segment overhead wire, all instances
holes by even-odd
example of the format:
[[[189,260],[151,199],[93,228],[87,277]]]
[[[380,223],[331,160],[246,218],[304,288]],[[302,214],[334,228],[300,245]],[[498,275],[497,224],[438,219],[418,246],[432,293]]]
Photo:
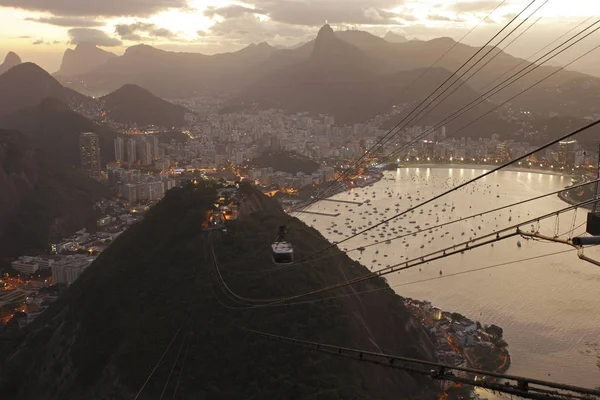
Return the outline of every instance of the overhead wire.
[[[488,87],[492,85],[497,81],[501,79],[508,74],[519,67],[523,64],[527,62],[534,62],[532,61],[528,61],[532,58],[536,56],[572,32],[577,29],[582,25],[586,23],[595,16],[590,16],[555,39],[551,42],[535,52],[529,56],[523,59],[517,64],[510,69],[505,72],[501,75],[488,83],[482,86],[481,90],[485,90]]]
[[[426,130],[400,149],[395,150],[383,159],[385,160],[393,159],[398,154],[425,136],[469,111],[489,98],[540,67],[547,62],[570,48],[595,32],[600,28],[597,28],[583,37],[568,46],[544,61],[539,63],[542,59],[566,44],[592,27],[600,22],[597,21],[537,59],[485,93],[479,96],[468,104],[457,110],[433,127]],[[448,135],[446,139],[465,129],[485,116],[489,114],[535,86],[548,79],[588,54],[597,49],[596,47],[567,64],[554,71],[553,73],[540,80],[519,93],[515,96],[505,101],[497,107],[489,111],[470,123],[462,127],[450,135]],[[520,76],[518,75],[532,67],[534,67]],[[388,139],[384,144],[388,143],[390,139]],[[517,78],[510,82],[515,77]]]
[[[362,234],[376,228],[425,205],[433,202],[451,193],[480,180],[487,176],[492,174],[514,163],[527,158],[536,153],[589,129],[590,129],[600,124],[600,119],[598,119],[557,139],[550,141],[545,144],[514,159],[504,163],[485,172],[481,175],[466,182],[462,183],[415,206],[413,206],[402,212],[398,213],[352,235],[322,249],[314,252],[301,259],[302,260],[310,258]]]
[[[555,191],[530,198],[506,205],[474,214],[454,220],[443,223],[392,237],[387,239],[391,241],[401,239],[436,229],[444,227],[489,214],[518,206],[563,192],[568,189],[560,189]],[[343,250],[337,253],[309,260],[300,261],[295,263],[278,267],[255,271],[232,271],[238,273],[248,274],[266,272],[272,272],[311,262],[360,250],[376,246],[382,246],[386,242],[374,242],[347,250]],[[569,189],[574,189],[586,186],[595,182],[600,182],[600,178],[571,187]],[[226,264],[226,266],[239,263]],[[232,272],[231,270],[225,269],[225,271]]]
[[[356,165],[366,157],[371,152],[379,146],[381,142],[387,138],[391,134],[415,111],[425,104],[431,97],[447,83],[477,56],[509,26],[532,5],[534,4],[536,0],[532,0],[526,7],[517,14],[506,24],[469,58],[454,72],[432,92],[424,99],[410,112],[392,128],[367,151],[352,164]],[[311,200],[306,207],[310,207],[315,202],[329,189],[338,183],[339,183],[338,180],[332,182],[320,196],[315,196],[315,199]],[[478,25],[482,23],[486,19],[502,5],[507,0],[503,0],[498,6],[484,17]],[[353,170],[351,165],[342,176],[342,180]]]
[[[469,385],[486,387],[527,398],[543,400],[558,399],[566,397],[586,399],[590,396],[600,396],[600,390],[586,388],[549,381],[475,369],[466,367],[443,364],[437,362],[397,356],[388,354],[356,349],[310,341],[258,331],[242,327],[238,328],[251,334],[257,335],[271,340],[278,341],[341,357],[345,357],[360,361],[373,363],[387,367],[399,369],[414,373],[427,375],[434,379],[454,381]],[[486,379],[479,381],[459,376],[458,373],[454,374],[448,371],[457,371],[483,377],[514,381],[514,386],[506,383],[490,382]],[[406,366],[405,363],[429,368],[426,370]],[[572,392],[583,396],[570,395]]]
[[[465,79],[462,78],[496,49],[498,45],[499,45],[511,35],[534,14],[547,4],[549,0],[545,0],[542,4],[529,15],[509,32],[497,43],[492,47],[476,62],[459,76],[447,87],[433,99],[431,104],[421,110],[407,121],[403,123],[403,127],[400,130],[404,129],[412,122],[421,120],[432,112],[435,107],[431,108],[428,111],[427,108],[445,94],[446,94],[442,99],[438,101],[437,105],[439,105],[453,94],[482,69],[497,57],[502,52],[499,51],[489,59],[469,76]],[[389,142],[392,138],[388,138],[383,145]],[[451,87],[458,83],[458,85],[453,88]],[[452,89],[447,95],[446,93],[452,88]]]
[[[332,300],[363,295],[411,285],[416,284],[429,282],[473,273],[517,264],[555,256],[568,253],[572,253],[576,249],[569,249],[545,254],[494,264],[458,272],[407,282],[397,284],[384,287],[349,293],[314,299],[301,301],[271,304],[260,306],[255,305],[242,307],[231,307],[240,310],[246,310],[265,307],[282,307],[317,303]]]
[[[184,355],[180,371],[178,375],[176,385],[173,393],[172,400],[175,400],[180,384],[181,377],[185,369],[186,362],[191,342],[192,338],[192,332],[190,332],[188,341]]]
[[[223,283],[229,292],[236,298],[243,302],[252,303],[257,303],[262,305],[279,303],[340,288],[387,275],[392,273],[414,268],[421,265],[467,251],[511,238],[521,234],[519,227],[534,222],[550,218],[558,214],[570,211],[576,208],[599,201],[598,199],[591,199],[529,220],[511,226],[461,243],[450,246],[410,260],[401,262],[355,278],[324,287],[290,295],[273,298],[253,299],[238,295],[229,289],[225,282]],[[499,234],[505,234],[502,238]]]
[[[455,120],[459,117],[506,88],[520,79],[534,71],[553,58],[564,52],[600,29],[598,26],[593,30],[542,62],[537,63],[544,58],[595,25],[600,24],[600,19],[583,30],[539,58],[533,63],[525,67],[502,82],[470,102],[441,121],[423,132],[399,149],[395,149],[391,153],[384,157],[384,159],[392,159],[422,138],[443,126]],[[555,75],[582,58],[594,51],[600,46],[596,46],[565,65],[556,69],[550,74],[544,77],[493,108],[450,134],[444,139],[439,142],[440,143],[452,137],[514,99]],[[533,66],[534,67],[520,76],[518,75]],[[513,77],[515,79],[509,82]]]
[[[168,376],[160,396],[159,400],[162,400],[165,394],[176,366],[181,354],[184,344],[185,344],[187,335],[183,335],[176,357],[171,368]]]
[[[396,155],[429,133],[443,125],[454,120],[487,99],[541,66],[542,65],[534,64],[552,53],[589,29],[600,22],[597,21],[550,51],[545,54],[533,63],[527,66],[492,89],[480,96],[439,123],[434,127],[427,130],[400,149],[395,150],[384,158],[388,159],[395,158]],[[540,83],[548,79],[568,66],[600,47],[599,45],[574,60],[523,90],[503,103],[462,127],[447,137],[448,138],[457,133],[465,129],[489,114]],[[541,64],[545,63],[573,46],[593,33],[600,29],[600,27],[590,32],[575,42],[570,44],[565,48],[553,55]],[[515,77],[529,68],[533,66],[531,70],[526,72],[522,76],[518,77],[511,82],[508,82]]]
[[[181,331],[188,319],[190,313],[188,312],[186,316],[172,337],[167,347],[158,360],[156,364],[149,374],[141,387],[134,398],[134,400],[137,400],[152,377],[160,365],[173,344],[175,340]]]

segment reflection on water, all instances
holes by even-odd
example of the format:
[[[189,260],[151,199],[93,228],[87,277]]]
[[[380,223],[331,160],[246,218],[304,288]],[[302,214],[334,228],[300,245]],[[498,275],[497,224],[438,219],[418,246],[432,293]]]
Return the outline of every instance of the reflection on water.
[[[600,268],[579,260],[574,252],[472,272],[468,270],[534,257],[570,249],[559,244],[529,241],[515,238],[440,260],[427,265],[387,276],[389,284],[402,296],[429,300],[443,309],[458,312],[487,324],[497,324],[503,328],[512,358],[512,366],[508,373],[591,387],[600,385],[600,375],[593,358],[580,355],[588,342],[600,342]],[[350,256],[375,269],[397,263],[501,229],[568,206],[555,195],[508,210],[482,216],[385,244],[385,240],[404,233],[418,225],[423,229],[563,188],[570,181],[561,176],[524,172],[502,172],[494,174],[425,206],[408,215],[342,244],[342,248],[351,249],[378,241],[382,244],[367,248],[363,253],[351,252]],[[311,211],[332,211],[337,208],[341,214],[338,218],[320,217],[313,223],[314,216],[301,216],[306,222],[315,226],[332,241],[339,241],[351,234],[353,228],[359,231],[383,219],[403,211],[466,180],[484,173],[481,169],[408,168],[386,173],[385,179],[370,187],[340,194],[333,198],[355,200],[354,193],[358,193],[361,200],[371,199],[371,205],[354,206],[341,203],[321,202],[311,207]],[[578,234],[585,230],[585,211],[564,213],[559,219],[553,218],[539,223],[541,233],[571,235],[573,226]],[[440,270],[445,275],[467,272],[456,276],[439,276]],[[529,222],[522,229],[531,230]],[[519,239],[523,247],[516,246]]]

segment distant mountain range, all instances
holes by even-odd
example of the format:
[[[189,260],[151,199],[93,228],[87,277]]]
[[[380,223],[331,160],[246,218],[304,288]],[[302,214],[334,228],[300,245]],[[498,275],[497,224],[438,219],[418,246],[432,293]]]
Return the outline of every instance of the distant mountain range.
[[[334,115],[338,123],[342,124],[360,122],[370,119],[383,112],[391,111],[395,105],[414,102],[434,90],[451,75],[448,71],[440,68],[434,68],[429,70],[415,69],[391,73],[372,56],[351,43],[363,43],[377,39],[377,46],[387,47],[391,44],[360,31],[344,31],[342,36],[335,33],[328,25],[319,32],[315,42],[310,45],[312,53],[307,60],[278,70],[259,80],[230,101],[224,112],[244,109],[279,108],[290,112],[299,111],[307,111],[316,114],[323,113]],[[453,101],[442,102],[421,124],[435,123],[456,109],[455,102],[467,102],[478,95],[468,85],[464,85],[453,96]],[[480,105],[448,126],[452,128],[464,125],[467,119],[487,111],[488,104]],[[508,130],[507,125],[496,115],[491,115],[495,130]],[[469,130],[473,134],[481,130],[481,126],[476,124]],[[378,51],[375,46],[370,46],[372,54]]]
[[[212,94],[227,95],[232,99],[224,111],[246,108],[280,107],[291,112],[332,113],[340,123],[362,121],[386,110],[398,103],[416,103],[429,94],[424,88],[433,88],[455,71],[480,48],[457,43],[448,37],[425,41],[411,40],[390,31],[382,38],[363,31],[350,30],[334,32],[326,25],[315,40],[289,49],[279,49],[264,43],[249,46],[237,52],[209,56],[196,53],[179,53],[161,50],[145,45],[131,46],[121,57],[104,54],[105,60],[98,59],[98,64],[84,73],[58,78],[66,85],[88,93],[107,93],[127,84],[137,84],[158,96],[170,98]],[[535,112],[546,118],[555,113],[581,118],[600,112],[599,91],[600,79],[572,71],[562,71],[529,91],[527,95],[513,100],[504,110]],[[467,73],[463,79],[472,91],[468,93],[459,91],[450,98],[442,113],[443,118],[508,77],[507,71],[514,73],[531,64],[489,46],[479,54],[489,53],[481,64]],[[542,66],[491,98],[489,104],[497,104],[512,97],[555,71],[556,67]],[[433,73],[433,77],[423,76],[408,94],[404,89],[408,77],[415,77],[415,71],[437,68],[448,71]],[[437,60],[450,49],[444,58]]]
[[[46,250],[49,242],[69,235],[83,226],[95,222],[96,213],[93,208],[95,202],[110,195],[104,186],[74,169],[55,162],[52,157],[33,141],[18,131],[0,130],[0,213],[0,264],[11,258],[30,252],[36,253]]]
[[[21,59],[17,54],[13,52],[8,52],[2,64],[0,64],[0,75],[7,71],[13,67],[18,65],[22,63]]]

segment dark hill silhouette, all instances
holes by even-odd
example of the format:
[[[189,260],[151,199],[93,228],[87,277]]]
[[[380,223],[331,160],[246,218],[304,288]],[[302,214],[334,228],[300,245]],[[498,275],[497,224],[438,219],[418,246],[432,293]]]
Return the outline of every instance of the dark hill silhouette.
[[[317,170],[320,165],[316,162],[303,155],[293,152],[265,152],[251,160],[249,164],[260,168],[272,167],[274,171],[278,171],[287,172],[295,175],[296,173],[301,172],[307,174],[311,174]]]
[[[0,75],[12,68],[22,63],[21,58],[15,53],[11,51],[11,52],[7,53],[7,54],[2,64],[0,64]]]
[[[114,159],[114,147],[113,140],[118,134],[106,126],[98,124],[71,110],[66,104],[55,98],[47,98],[38,105],[20,110],[12,114],[0,117],[0,128],[18,130],[29,136],[36,145],[44,150],[50,156],[65,164],[76,166],[80,166],[79,139],[79,134],[83,132],[95,132],[99,134],[101,149],[101,157],[104,162]]]
[[[0,184],[2,188],[0,192],[0,266],[9,259],[30,252],[36,253],[46,250],[50,240],[56,240],[69,235],[94,220],[97,215],[93,208],[96,201],[110,195],[104,186],[73,169],[56,162],[24,135],[15,131],[0,130]]]
[[[233,291],[247,297],[275,297],[367,274],[369,270],[342,254],[304,266],[261,276],[255,280],[247,273],[271,266],[270,244],[273,238],[255,234],[257,227],[275,232],[285,214],[277,204],[252,188],[242,185],[241,217],[229,225],[239,236],[202,233],[199,222],[216,197],[216,190],[202,183],[196,186],[173,190],[137,224],[120,236],[84,273],[70,288],[66,296],[34,321],[23,340],[10,349],[17,349],[0,376],[0,389],[7,400],[36,399],[131,399],[139,390],[189,311],[190,320],[142,393],[141,399],[152,399],[161,393],[183,337],[190,341],[185,369],[177,368],[168,392],[170,397],[176,380],[180,380],[178,398],[187,399],[300,399],[321,393],[332,399],[381,399],[416,398],[430,400],[439,396],[431,379],[366,364],[359,364],[264,340],[240,330],[239,326],[374,351],[379,347],[391,353],[427,360],[434,359],[432,344],[418,321],[412,318],[400,299],[381,278],[328,294],[346,296],[340,299],[290,306],[235,310],[217,283],[211,248],[222,265],[221,273]],[[290,238],[299,257],[329,244],[320,233],[294,218],[288,225]],[[381,289],[381,291],[356,297],[349,296],[353,291]]]
[[[24,63],[12,68],[8,71],[0,76],[0,116],[9,114],[21,109],[37,105],[43,100],[49,97],[54,97],[69,105],[80,104],[92,102],[92,100],[70,89],[63,87],[60,83],[44,70],[35,64],[31,63]]]
[[[88,72],[104,64],[111,58],[118,57],[113,53],[109,52],[99,48],[93,44],[89,43],[82,43],[77,45],[74,49],[67,49],[64,53],[60,69],[57,73],[57,75],[64,76],[77,76]]]
[[[140,126],[151,125],[155,125],[165,127],[181,127],[184,123],[184,118],[186,111],[184,107],[170,103],[154,95],[148,91],[136,85],[129,84],[122,87],[116,91],[99,99],[103,102],[108,115],[112,120],[123,123],[134,123]]]

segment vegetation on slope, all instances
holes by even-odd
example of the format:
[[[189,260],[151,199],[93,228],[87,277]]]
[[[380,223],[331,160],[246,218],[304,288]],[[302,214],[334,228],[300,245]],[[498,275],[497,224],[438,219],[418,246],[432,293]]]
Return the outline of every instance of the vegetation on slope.
[[[0,196],[0,261],[29,252],[38,252],[46,250],[49,242],[71,234],[89,222],[94,221],[97,215],[94,209],[95,202],[110,195],[104,186],[77,171],[50,160],[42,151],[35,149],[29,140],[18,132],[0,130],[0,179],[5,195]]]
[[[114,159],[114,139],[118,134],[106,126],[98,124],[70,109],[66,104],[55,98],[47,98],[35,106],[21,110],[12,114],[0,117],[0,128],[13,129],[22,132],[31,138],[37,146],[43,149],[50,156],[54,157],[62,163],[78,167],[80,166],[79,134],[83,132],[95,132],[99,134],[101,156],[103,163]]]
[[[189,313],[190,319],[184,330],[190,342],[185,369],[176,368],[166,396],[172,396],[175,380],[180,378],[177,399],[208,398],[230,399],[251,398],[304,398],[319,393],[318,399],[433,398],[431,382],[399,372],[351,362],[268,341],[241,331],[239,326],[348,346],[374,349],[373,341],[386,351],[423,358],[432,358],[431,348],[417,323],[411,319],[398,296],[381,280],[355,286],[355,290],[374,288],[386,289],[374,294],[288,306],[246,309],[228,299],[216,282],[210,249],[212,242],[225,280],[235,292],[247,297],[268,297],[297,292],[366,273],[366,269],[342,255],[273,273],[248,273],[266,269],[272,272],[269,245],[285,215],[276,205],[253,189],[246,187],[242,206],[244,217],[230,225],[230,234],[201,232],[200,224],[215,195],[214,187],[199,185],[170,191],[162,202],[150,211],[146,218],[119,237],[70,289],[68,295],[34,323],[28,336],[2,371],[0,389],[7,399],[101,399],[131,399],[143,383],[180,325]],[[300,257],[327,244],[322,235],[293,219],[290,223],[290,236]],[[162,391],[177,351],[172,349],[142,393],[141,399],[154,399]],[[351,288],[336,292],[348,294]],[[182,343],[176,339],[174,349]]]
[[[299,172],[302,172],[306,174],[311,174],[319,168],[319,164],[305,156],[294,152],[265,152],[252,160],[249,165],[261,168],[272,167],[274,171],[280,171],[295,174]]]

